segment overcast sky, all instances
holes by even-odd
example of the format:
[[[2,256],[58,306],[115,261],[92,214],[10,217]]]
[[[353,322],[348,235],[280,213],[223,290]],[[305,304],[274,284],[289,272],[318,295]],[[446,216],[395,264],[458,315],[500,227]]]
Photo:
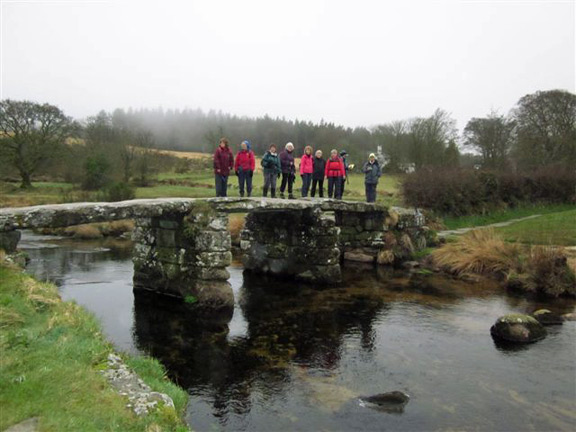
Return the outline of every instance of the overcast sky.
[[[576,1],[447,1],[374,0],[334,1],[297,0],[281,1],[172,1],[166,0],[53,1],[1,0],[1,79],[1,97],[58,104],[68,115],[80,118],[119,107],[203,108],[251,116],[269,115],[317,121],[321,119],[349,126],[369,126],[397,119],[429,115],[439,106],[457,118],[459,129],[472,117],[486,115],[492,108],[507,113],[521,96],[539,90],[562,88],[575,93],[576,79]]]

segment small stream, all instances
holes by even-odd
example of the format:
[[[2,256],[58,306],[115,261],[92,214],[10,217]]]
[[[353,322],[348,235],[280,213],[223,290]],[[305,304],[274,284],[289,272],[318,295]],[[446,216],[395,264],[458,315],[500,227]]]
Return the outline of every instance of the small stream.
[[[548,338],[513,350],[495,345],[488,330],[498,316],[511,312],[529,312],[542,307],[564,314],[575,310],[574,300],[559,300],[540,303],[508,295],[492,282],[473,285],[436,276],[408,278],[406,274],[351,265],[344,268],[345,281],[340,287],[323,290],[246,275],[238,262],[229,267],[236,302],[233,317],[196,317],[187,305],[168,303],[144,296],[133,297],[131,250],[130,242],[106,241],[79,241],[24,233],[20,245],[32,258],[27,271],[41,279],[55,282],[65,300],[73,300],[89,309],[100,319],[106,335],[120,351],[155,356],[165,365],[172,380],[188,390],[190,398],[186,419],[195,431],[362,431],[383,430],[406,431],[572,431],[576,430],[576,321],[549,328]],[[360,405],[358,396],[386,392],[400,389],[412,397],[402,413],[384,413]]]

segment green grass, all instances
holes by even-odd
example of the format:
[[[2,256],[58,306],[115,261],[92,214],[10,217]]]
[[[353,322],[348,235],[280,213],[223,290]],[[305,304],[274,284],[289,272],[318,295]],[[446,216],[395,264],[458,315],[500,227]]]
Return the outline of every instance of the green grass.
[[[0,419],[0,430],[31,417],[39,417],[39,429],[49,431],[132,431],[163,430],[172,431],[187,430],[181,418],[187,399],[185,392],[167,380],[163,369],[157,361],[147,358],[127,358],[128,364],[136,370],[144,380],[156,390],[169,394],[175,402],[176,410],[163,407],[147,417],[138,417],[126,407],[126,400],[112,389],[105,379],[98,371],[103,368],[111,346],[103,337],[97,319],[74,303],[60,301],[56,286],[49,284],[40,283],[16,269],[0,266],[0,401],[2,412]]]
[[[442,220],[447,229],[456,229],[468,227],[482,226],[525,217],[537,214],[542,214],[542,215],[570,210],[574,209],[575,205],[565,204],[557,204],[555,205],[526,205],[515,208],[496,211],[483,215],[472,215],[457,217],[446,217]]]
[[[150,187],[140,187],[136,189],[136,198],[186,197],[195,198],[215,197],[214,179],[211,169],[186,173],[159,173]],[[34,188],[30,190],[21,190],[15,184],[5,183],[0,184],[0,207],[35,205],[66,202],[71,199],[81,200],[89,199],[89,193],[78,191],[71,193],[73,185],[66,183],[40,183],[34,183]],[[378,203],[390,206],[401,206],[402,202],[399,193],[399,176],[384,175],[379,183],[377,199]],[[364,183],[364,176],[360,174],[351,174],[345,189],[344,199],[351,200],[365,200]],[[255,173],[253,180],[253,196],[261,196],[263,184],[263,173]],[[229,179],[229,196],[239,196],[237,176],[232,175]],[[302,181],[298,175],[294,187],[294,195],[299,198]],[[327,181],[325,181],[325,197],[327,192]],[[278,189],[281,184],[278,180]]]
[[[536,218],[515,223],[509,226],[495,229],[497,233],[501,234],[507,241],[511,241],[530,244],[547,245],[576,246],[576,209],[571,210],[546,214]]]

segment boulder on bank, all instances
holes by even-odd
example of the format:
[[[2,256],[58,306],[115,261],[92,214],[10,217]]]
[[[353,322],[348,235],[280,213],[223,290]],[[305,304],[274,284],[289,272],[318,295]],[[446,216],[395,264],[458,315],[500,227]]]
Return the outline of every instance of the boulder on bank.
[[[562,316],[551,311],[547,309],[540,309],[534,312],[533,312],[532,316],[539,322],[543,325],[562,325],[564,321]]]
[[[547,334],[546,330],[542,324],[532,316],[521,314],[509,314],[499,318],[490,330],[492,337],[497,340],[501,341],[517,343],[531,343],[545,338]]]

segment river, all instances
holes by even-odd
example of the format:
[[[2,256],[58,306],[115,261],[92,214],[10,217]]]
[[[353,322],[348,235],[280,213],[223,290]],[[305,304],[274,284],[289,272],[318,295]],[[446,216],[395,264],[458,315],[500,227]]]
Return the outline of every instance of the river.
[[[343,286],[323,290],[246,275],[238,262],[229,267],[236,303],[232,318],[226,317],[195,317],[190,307],[133,295],[130,242],[106,241],[79,241],[24,233],[20,247],[31,255],[27,272],[57,285],[64,300],[74,300],[94,313],[101,321],[104,333],[120,351],[157,357],[165,366],[171,379],[189,391],[190,399],[186,416],[191,427],[198,431],[360,431],[383,430],[406,431],[529,431],[576,431],[576,321],[548,328],[547,339],[515,349],[495,345],[488,330],[499,316],[511,312],[529,312],[542,307],[561,313],[573,312],[576,302],[567,299],[539,303],[508,295],[493,283],[469,284],[437,276],[422,275],[410,278],[405,274],[353,265],[345,266]],[[402,390],[412,397],[402,412],[380,412],[361,405],[357,397],[391,391]]]

